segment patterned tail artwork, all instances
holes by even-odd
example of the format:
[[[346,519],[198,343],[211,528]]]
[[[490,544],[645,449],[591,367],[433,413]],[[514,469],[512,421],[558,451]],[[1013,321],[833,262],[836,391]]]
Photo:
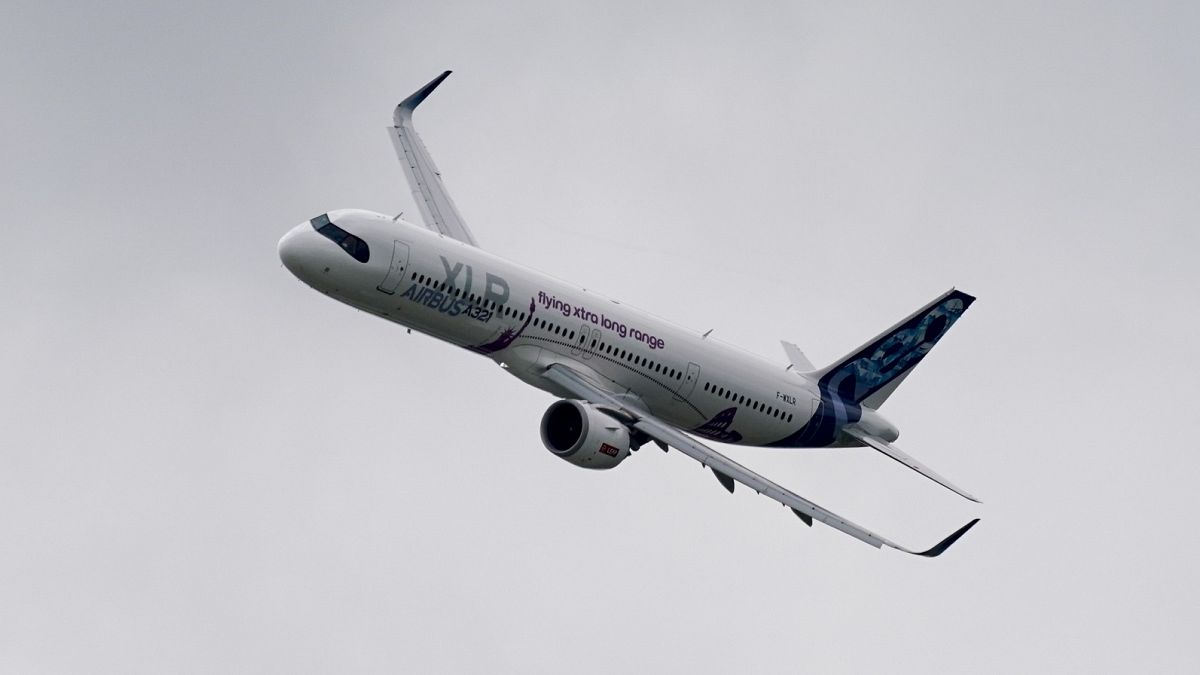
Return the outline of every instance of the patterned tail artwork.
[[[819,373],[818,385],[821,397],[811,418],[798,431],[770,445],[781,447],[824,447],[838,440],[842,428],[861,419],[863,406],[877,407],[899,383],[899,379],[916,366],[974,301],[974,297],[960,291],[953,290],[917,311],[846,358]]]
[[[823,391],[843,400],[860,403],[893,380],[915,367],[968,308],[975,298],[963,292],[954,290],[923,308],[849,357],[825,371],[818,382]]]

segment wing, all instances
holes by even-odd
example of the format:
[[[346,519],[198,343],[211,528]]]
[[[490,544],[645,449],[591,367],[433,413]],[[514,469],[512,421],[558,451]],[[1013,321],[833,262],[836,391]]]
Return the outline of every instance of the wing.
[[[441,175],[415,129],[412,120],[413,112],[452,71],[446,71],[400,103],[394,111],[394,125],[389,130],[397,155],[400,160],[426,226],[444,235],[477,247],[477,242],[454,205],[441,180]]]
[[[717,452],[675,428],[655,418],[644,411],[630,408],[626,403],[596,385],[574,370],[562,364],[554,364],[549,367],[544,375],[547,379],[580,398],[618,413],[629,426],[645,434],[658,443],[673,447],[711,469],[724,486],[732,491],[734,481],[740,483],[789,507],[809,526],[815,519],[878,548],[885,546],[916,555],[935,557],[942,553],[979,521],[973,520],[928,550],[914,551],[890,541],[784,488]]]

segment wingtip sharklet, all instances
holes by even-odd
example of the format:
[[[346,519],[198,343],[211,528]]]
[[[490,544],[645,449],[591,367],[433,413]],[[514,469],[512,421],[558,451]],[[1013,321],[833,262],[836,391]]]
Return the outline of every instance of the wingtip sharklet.
[[[974,526],[981,520],[979,518],[975,518],[951,534],[936,545],[924,552],[906,551],[915,555],[932,558],[939,556],[944,552]]]
[[[396,108],[394,114],[394,122],[396,126],[400,126],[405,117],[411,117],[413,111],[454,71],[446,70],[427,84],[403,100]]]

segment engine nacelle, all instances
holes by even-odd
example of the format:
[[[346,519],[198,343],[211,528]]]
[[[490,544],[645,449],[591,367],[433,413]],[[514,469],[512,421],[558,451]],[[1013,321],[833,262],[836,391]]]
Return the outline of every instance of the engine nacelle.
[[[622,424],[586,402],[575,400],[561,400],[551,405],[543,416],[540,426],[541,437],[545,447],[557,456],[580,467],[595,469],[611,469],[630,455],[631,442],[629,430]]]

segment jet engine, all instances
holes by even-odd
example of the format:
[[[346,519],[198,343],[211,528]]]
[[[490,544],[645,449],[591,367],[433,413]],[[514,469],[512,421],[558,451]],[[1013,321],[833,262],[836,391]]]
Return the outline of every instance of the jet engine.
[[[549,406],[541,421],[540,428],[541,438],[546,448],[555,455],[577,466],[593,469],[612,469],[631,454],[631,439],[629,430],[621,423],[584,401],[572,400],[561,400]]]

